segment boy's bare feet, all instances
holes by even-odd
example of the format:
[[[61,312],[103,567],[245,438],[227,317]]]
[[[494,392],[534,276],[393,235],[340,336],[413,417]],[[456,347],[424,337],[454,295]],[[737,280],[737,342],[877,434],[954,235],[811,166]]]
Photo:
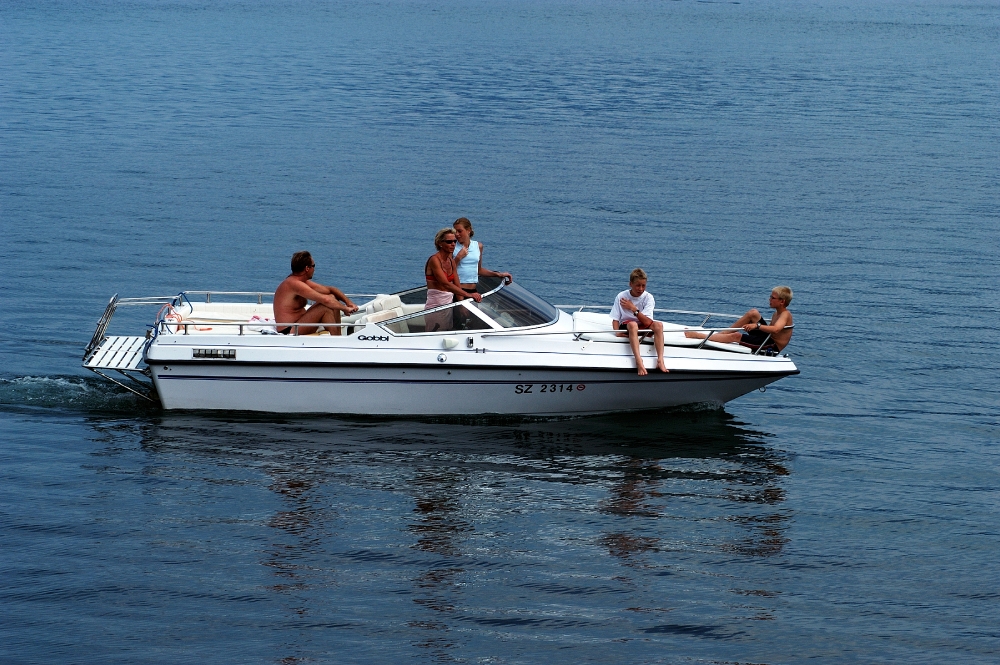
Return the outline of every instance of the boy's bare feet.
[[[647,370],[645,369],[644,364],[640,362],[641,363],[637,363],[637,372],[639,376],[644,376],[648,374]]]

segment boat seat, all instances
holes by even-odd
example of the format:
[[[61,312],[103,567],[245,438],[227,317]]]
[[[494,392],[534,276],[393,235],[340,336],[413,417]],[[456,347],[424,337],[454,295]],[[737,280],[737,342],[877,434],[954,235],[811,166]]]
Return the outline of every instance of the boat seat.
[[[273,306],[269,303],[260,304],[252,303],[185,303],[173,309],[173,312],[181,317],[180,324],[188,324],[188,333],[203,332],[225,332],[238,329],[234,326],[221,324],[231,324],[250,323],[250,319],[256,315],[263,319],[273,319]]]
[[[589,341],[628,344],[628,338],[619,336],[611,329],[612,323],[611,315],[591,312],[575,312],[573,316],[574,332],[582,333],[581,338]],[[692,327],[666,322],[662,322],[664,329],[664,344],[668,346],[687,347],[699,347],[704,340],[687,338],[682,332]],[[705,347],[730,352],[748,354],[752,352],[749,348],[741,346],[737,342],[727,343],[712,342],[711,340],[705,343]],[[642,343],[653,344],[652,334],[641,339]]]
[[[402,307],[402,303],[400,297],[396,295],[378,294],[375,298],[363,307],[365,313],[370,314]]]
[[[379,323],[403,316],[404,312],[402,307],[398,307],[390,310],[384,310],[371,314],[367,314],[360,316],[354,323],[358,326],[354,328],[348,328],[348,335],[353,334],[364,327],[368,323]],[[405,321],[402,321],[393,325],[394,330],[398,333],[405,333],[409,332],[408,327]]]
[[[247,321],[255,315],[265,318],[274,318],[273,307],[270,303],[259,304],[253,303],[193,303],[193,308],[186,302],[173,310],[184,318],[198,321],[237,322]]]
[[[404,315],[401,307],[399,308],[389,309],[378,311],[374,313],[363,316],[357,320],[357,324],[372,323],[377,323],[399,317]]]

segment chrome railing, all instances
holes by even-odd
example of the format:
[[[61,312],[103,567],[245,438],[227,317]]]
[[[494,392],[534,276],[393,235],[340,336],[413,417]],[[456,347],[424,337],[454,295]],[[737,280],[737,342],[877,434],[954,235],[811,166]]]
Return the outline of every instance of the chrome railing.
[[[354,327],[363,327],[366,323],[351,322],[338,324],[317,322],[311,323],[285,323],[266,321],[253,322],[245,321],[240,322],[192,321],[182,321],[178,322],[161,320],[155,324],[158,334],[173,334],[190,335],[190,328],[194,328],[196,332],[203,332],[217,328],[236,328],[239,335],[245,335],[247,329],[254,329],[249,332],[257,333],[266,330],[275,329],[273,334],[284,335],[277,329],[291,328],[296,331],[302,327],[318,327],[322,328],[333,327],[341,328]],[[199,327],[205,328],[199,331]]]
[[[256,297],[258,304],[262,304],[265,297],[273,298],[274,292],[248,291],[207,291],[189,290],[182,292],[175,297],[179,298],[186,296],[203,296],[206,303],[211,303],[214,296],[251,297]],[[375,297],[379,294],[344,294],[349,298],[354,298]]]
[[[106,332],[117,309],[126,306],[160,306],[169,305],[177,309],[185,300],[194,309],[190,296],[202,296],[206,303],[211,303],[213,297],[255,297],[258,304],[264,304],[264,298],[273,298],[274,292],[252,291],[183,291],[175,295],[119,298],[116,294],[111,298],[104,312],[97,323],[95,331],[84,352],[83,361],[87,361],[105,339]],[[161,312],[151,326],[153,338],[164,330],[163,324],[174,325],[162,319],[166,312]],[[349,299],[373,298],[379,294],[346,294]],[[286,328],[288,324],[276,324]],[[291,324],[296,328],[300,324]]]
[[[239,335],[244,335],[246,328],[263,329],[275,329],[292,328],[296,330],[301,327],[363,327],[367,322],[358,323],[357,321],[337,324],[315,323],[248,322],[208,322],[185,321],[176,322],[166,321],[161,318],[154,323],[158,333],[177,334],[169,328],[185,330],[182,334],[186,335],[190,334],[190,326],[197,328],[198,326],[227,327],[237,327]],[[458,300],[430,309],[426,309],[378,322],[374,325],[384,326],[393,323],[460,306],[465,301]],[[257,295],[257,292],[209,292],[187,291],[179,295],[187,294],[224,295]],[[499,291],[504,287],[506,283],[502,283],[493,289],[483,294],[484,298]],[[344,294],[351,298],[375,297],[380,294]],[[208,298],[205,302],[212,302]]]
[[[743,315],[737,314],[728,314],[724,313],[684,310],[655,308],[654,313],[680,314],[684,315],[701,316],[705,317],[700,325],[704,326],[712,317],[718,316],[737,319]],[[597,310],[608,311],[610,308],[606,305],[554,305],[557,309],[581,311],[588,310]]]

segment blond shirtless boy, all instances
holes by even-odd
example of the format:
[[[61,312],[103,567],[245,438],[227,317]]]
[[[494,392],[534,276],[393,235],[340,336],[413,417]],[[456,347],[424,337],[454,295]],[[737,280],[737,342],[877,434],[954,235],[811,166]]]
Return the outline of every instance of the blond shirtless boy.
[[[768,352],[776,353],[784,349],[790,341],[793,331],[793,316],[787,308],[792,299],[792,290],[787,286],[777,286],[771,291],[768,305],[776,311],[769,324],[764,325],[762,316],[757,309],[750,309],[730,327],[743,329],[729,332],[711,333],[710,341],[723,343],[738,342],[742,345]],[[687,331],[685,337],[704,339],[708,334]],[[761,348],[765,341],[768,343]],[[770,340],[766,339],[770,334]]]

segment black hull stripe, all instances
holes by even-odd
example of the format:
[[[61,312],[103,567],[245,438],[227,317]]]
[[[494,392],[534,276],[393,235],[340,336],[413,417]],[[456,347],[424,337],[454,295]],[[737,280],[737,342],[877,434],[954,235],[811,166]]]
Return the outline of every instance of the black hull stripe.
[[[540,370],[566,372],[616,372],[635,371],[635,367],[628,369],[621,368],[579,367],[570,367],[554,365],[516,365],[494,366],[452,364],[402,363],[381,364],[377,363],[321,362],[240,361],[236,360],[160,360],[150,359],[146,361],[148,365],[197,367],[304,367],[327,368],[358,368],[378,370],[414,369],[437,370],[470,370],[485,372],[536,371]],[[732,371],[733,375],[775,375],[786,376],[800,373],[798,369],[787,371]],[[672,370],[671,373],[729,373],[725,370]]]
[[[433,365],[424,363],[402,364],[351,363],[289,362],[258,362],[180,360],[155,361],[147,363],[153,365],[176,367],[240,367],[244,368],[263,367],[330,368],[345,368],[390,371],[402,369],[465,371],[474,371],[483,373],[512,372],[530,372],[545,371],[567,373],[620,373],[635,372],[635,368],[568,367],[543,365],[495,366],[445,364]],[[715,370],[711,369],[695,370],[671,369],[669,374],[720,374],[733,377],[740,376],[752,377],[775,376],[782,377],[800,374],[798,369],[777,371]],[[646,368],[652,373],[658,370]]]

